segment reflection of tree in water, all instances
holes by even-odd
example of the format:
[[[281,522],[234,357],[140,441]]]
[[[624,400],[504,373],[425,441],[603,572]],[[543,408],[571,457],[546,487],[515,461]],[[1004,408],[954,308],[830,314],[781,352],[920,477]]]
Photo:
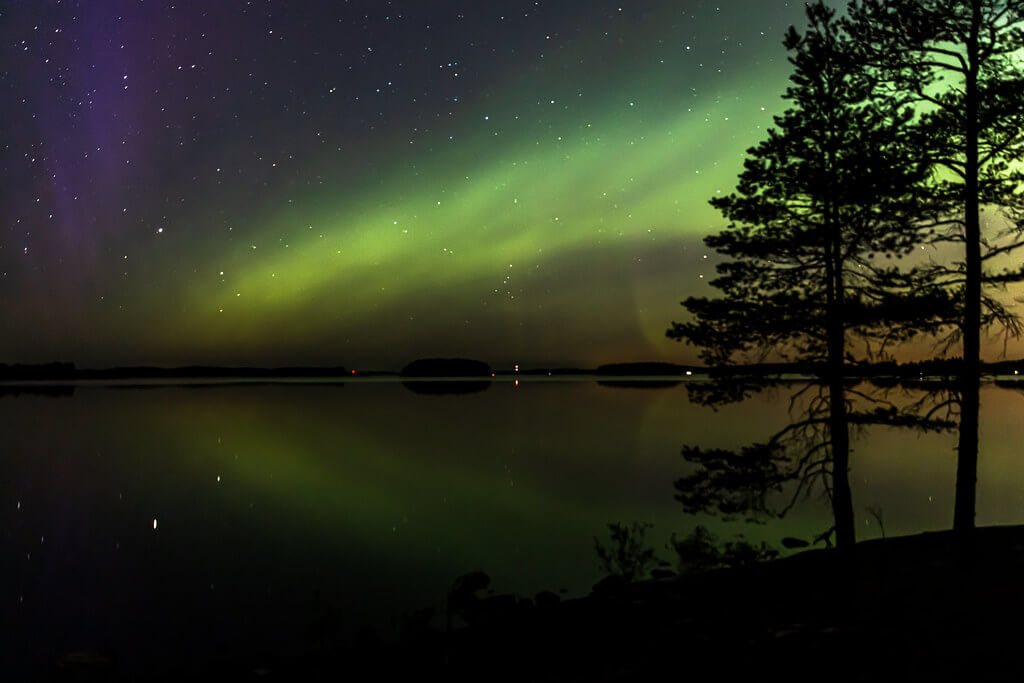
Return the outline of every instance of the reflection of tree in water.
[[[687,513],[711,513],[727,521],[738,519],[754,522],[783,517],[798,503],[819,494],[828,501],[832,510],[832,525],[817,538],[830,543],[835,530],[844,524],[853,527],[853,506],[840,503],[835,494],[837,483],[849,489],[848,468],[834,466],[830,387],[820,382],[810,382],[795,390],[789,399],[790,421],[765,439],[736,449],[705,448],[695,445],[685,445],[681,454],[698,469],[674,482],[676,497]],[[842,384],[842,402],[846,408],[841,429],[856,439],[869,427],[880,426],[914,429],[921,432],[949,431],[955,427],[955,396],[945,392],[927,392],[915,398],[907,391],[895,391],[900,387],[880,387],[865,382]],[[693,401],[713,407],[740,401],[773,385],[770,381],[738,378],[725,378],[708,384],[688,386]],[[774,383],[776,387],[795,385],[791,383]]]

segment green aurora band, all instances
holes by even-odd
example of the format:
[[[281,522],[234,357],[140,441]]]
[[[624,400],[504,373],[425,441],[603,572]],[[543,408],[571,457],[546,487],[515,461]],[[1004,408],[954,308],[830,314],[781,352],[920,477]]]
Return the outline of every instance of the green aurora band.
[[[559,131],[531,131],[512,140],[486,131],[396,168],[356,189],[312,188],[244,220],[246,237],[203,255],[204,266],[185,288],[169,280],[158,288],[176,293],[170,315],[154,318],[152,344],[226,359],[241,351],[257,361],[274,348],[293,345],[296,353],[312,340],[361,347],[376,333],[387,339],[418,338],[423,352],[483,354],[498,349],[494,362],[510,362],[524,354],[537,361],[600,362],[619,356],[677,358],[680,349],[662,339],[681,295],[699,290],[701,277],[713,273],[699,239],[722,223],[706,200],[731,187],[745,148],[763,134],[786,76],[776,65],[754,81],[765,84],[763,97],[752,97],[746,76],[716,97],[714,105],[687,112],[679,97],[666,97],[667,83],[647,81],[648,95],[617,96],[590,111],[579,112]],[[334,159],[324,159],[322,176],[329,179]],[[481,107],[475,118],[493,118]],[[139,304],[155,294],[142,291]],[[384,362],[402,362],[402,353]]]
[[[804,25],[801,5],[774,0],[752,7],[740,1],[682,7],[675,3],[582,17],[580,8],[547,9],[545,30],[489,61],[441,63],[464,41],[408,30],[406,48],[426,43],[425,70],[395,74],[392,89],[368,93],[326,72],[297,82],[283,113],[275,106],[245,110],[245,105],[272,101],[282,79],[299,79],[287,57],[306,54],[292,46],[267,60],[268,76],[256,80],[239,102],[215,96],[189,117],[190,105],[173,116],[146,89],[122,89],[104,111],[118,124],[116,137],[100,126],[70,138],[35,122],[39,135],[61,141],[64,148],[44,177],[54,197],[29,186],[12,205],[13,237],[0,241],[0,310],[11,332],[0,341],[0,357],[7,362],[74,361],[82,366],[143,364],[314,365],[396,368],[418,356],[463,354],[498,365],[585,365],[628,360],[697,361],[697,352],[663,337],[686,296],[709,294],[716,261],[701,239],[725,226],[707,200],[733,190],[747,149],[762,140],[784,103],[790,68],[780,39],[788,24]],[[219,72],[211,61],[208,82],[193,92],[158,68],[148,75],[156,92],[221,93],[237,72]],[[35,95],[30,121],[62,120],[65,100]],[[142,46],[141,57],[176,75],[179,71]],[[263,40],[238,28],[237,45],[250,49]],[[119,148],[94,162],[99,142],[118,144]],[[361,64],[374,79],[391,66],[366,62]],[[133,69],[117,63],[111,72],[119,84]]]

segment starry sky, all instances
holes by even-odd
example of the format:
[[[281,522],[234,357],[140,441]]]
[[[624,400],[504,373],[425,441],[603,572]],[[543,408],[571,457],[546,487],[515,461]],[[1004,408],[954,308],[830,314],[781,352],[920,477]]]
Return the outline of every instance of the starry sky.
[[[628,360],[694,361],[696,351],[663,338],[685,296],[707,293],[714,260],[700,240],[725,226],[707,199],[733,188],[745,154],[782,110],[789,69],[781,40],[788,25],[804,26],[802,3],[777,0],[587,0],[393,0],[80,0],[8,0],[0,4],[0,281],[0,362],[73,361],[83,367],[134,364],[335,365],[394,368],[418,356],[463,355],[501,364],[590,364]]]

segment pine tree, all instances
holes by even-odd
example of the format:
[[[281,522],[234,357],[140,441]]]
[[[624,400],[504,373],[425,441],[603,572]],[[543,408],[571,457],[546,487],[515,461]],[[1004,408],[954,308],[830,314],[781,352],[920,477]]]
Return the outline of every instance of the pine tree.
[[[710,201],[730,223],[725,230],[704,240],[707,245],[729,259],[717,265],[719,276],[709,284],[722,293],[716,298],[690,298],[682,303],[693,319],[673,325],[666,335],[701,347],[704,361],[716,365],[763,358],[773,353],[782,358],[823,364],[822,383],[827,391],[828,448],[831,458],[831,496],[839,548],[855,543],[851,492],[848,484],[849,438],[843,364],[857,351],[883,352],[887,345],[929,329],[945,306],[941,294],[906,305],[919,288],[888,259],[906,255],[927,237],[918,220],[922,209],[929,206],[924,190],[931,168],[910,157],[904,130],[913,113],[897,99],[877,100],[860,58],[831,8],[819,2],[807,6],[809,28],[802,34],[792,27],[784,40],[794,71],[784,98],[790,103],[764,141],[750,149],[735,193]]]
[[[1024,244],[1020,162],[1024,155],[1024,80],[1020,51],[1024,49],[1024,0],[867,0],[853,1],[846,24],[875,82],[875,97],[895,97],[916,102],[920,113],[908,138],[916,156],[945,169],[931,185],[932,205],[943,204],[947,209],[931,223],[939,230],[927,241],[934,246],[951,245],[963,250],[963,259],[950,263],[933,263],[923,269],[925,280],[956,294],[959,307],[950,344],[962,341],[963,361],[960,373],[960,427],[954,529],[967,530],[974,528],[977,461],[981,330],[997,325],[1010,335],[1020,336],[1019,318],[995,296],[1007,283],[1024,280],[1024,267],[995,269],[1007,256]],[[985,234],[980,214],[986,205],[1002,212],[1001,225]]]

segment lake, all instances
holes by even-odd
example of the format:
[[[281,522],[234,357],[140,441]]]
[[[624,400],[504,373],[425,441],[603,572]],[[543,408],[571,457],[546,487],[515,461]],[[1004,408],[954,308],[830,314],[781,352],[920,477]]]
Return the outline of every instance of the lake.
[[[326,640],[342,641],[367,627],[384,639],[398,636],[407,613],[442,603],[453,578],[478,568],[490,574],[495,592],[533,595],[546,589],[582,596],[601,577],[592,537],[606,536],[608,522],[650,521],[650,540],[666,560],[664,544],[672,531],[685,535],[701,522],[726,540],[738,533],[777,545],[782,536],[810,537],[831,525],[829,505],[817,493],[782,519],[756,526],[683,515],[671,484],[691,468],[679,454],[683,444],[732,448],[767,436],[787,422],[786,386],[716,411],[689,402],[686,385],[649,389],[602,386],[592,381],[542,382],[524,379],[518,384],[497,381],[483,393],[424,396],[393,382],[299,383],[128,387],[78,386],[70,396],[0,394],[0,427],[4,436],[0,475],[2,657],[16,678],[41,675],[63,655],[82,650],[113,650],[123,671],[160,663],[185,670],[194,664],[256,652],[301,653]],[[881,531],[868,506],[881,510],[888,536],[949,528],[952,520],[956,433],[924,434],[879,426],[854,439],[851,472],[859,539],[880,537]],[[978,504],[978,525],[1024,523],[1024,458],[1020,457],[1024,392],[989,385],[983,389]]]

